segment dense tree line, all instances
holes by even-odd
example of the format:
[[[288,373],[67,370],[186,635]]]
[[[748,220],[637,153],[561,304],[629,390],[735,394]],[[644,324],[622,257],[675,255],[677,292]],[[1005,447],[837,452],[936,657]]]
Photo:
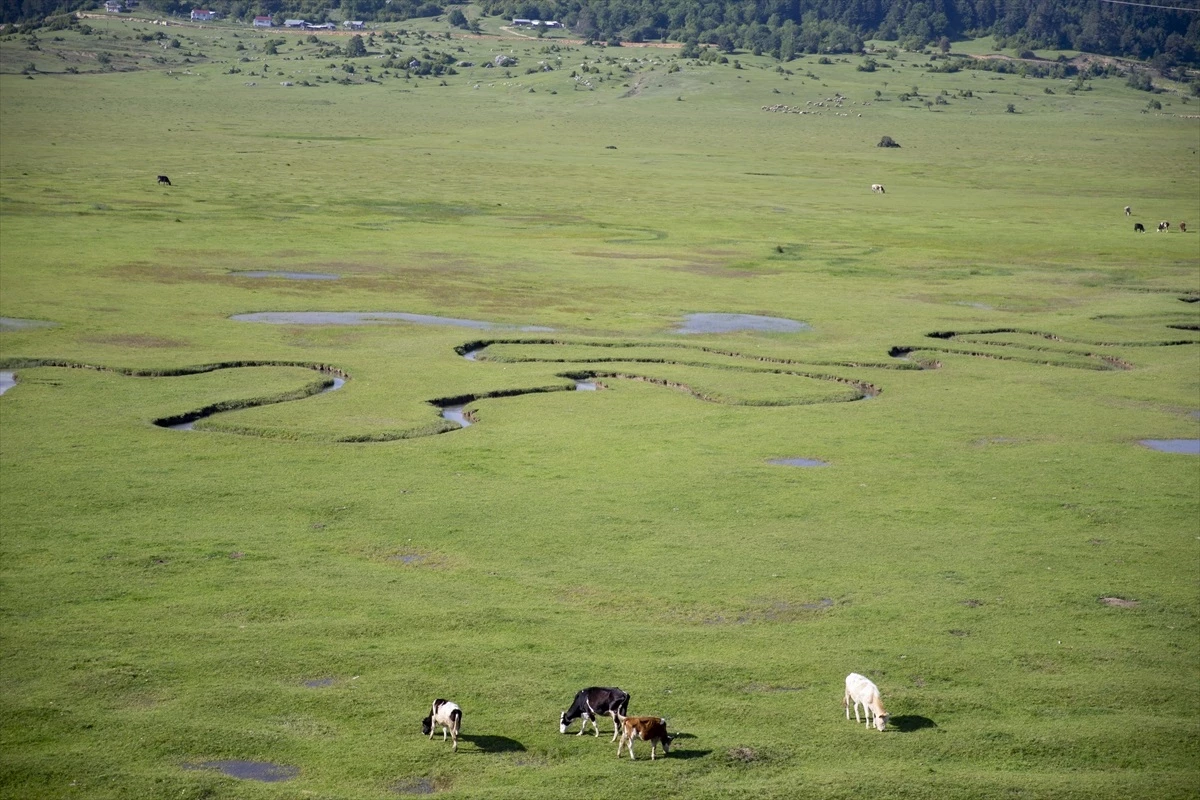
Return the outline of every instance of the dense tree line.
[[[1200,13],[1079,0],[736,0],[481,0],[480,7],[488,14],[536,19],[558,19],[583,36],[634,41],[666,39],[770,53],[786,60],[797,53],[852,51],[863,36],[891,40],[915,49],[946,39],[986,35],[997,36],[1002,46],[1063,48],[1146,59],[1158,57],[1169,63],[1197,64],[1200,47]]]
[[[881,38],[915,50],[944,39],[993,35],[1001,47],[1076,49],[1096,53],[1157,60],[1157,66],[1200,65],[1200,13],[1084,0],[479,0],[477,6],[487,15],[561,21],[579,36],[608,41],[646,41],[663,39],[771,55],[786,61],[802,53],[852,52],[861,48],[863,38]],[[461,9],[428,0],[207,0],[201,5],[242,20],[256,15],[298,17],[320,22],[336,11],[341,18],[384,21],[434,16]],[[93,0],[2,0],[3,22],[25,21],[94,5]],[[166,13],[185,14],[197,4],[191,0],[142,0],[143,5]],[[1157,0],[1146,5],[1168,5],[1177,0]]]

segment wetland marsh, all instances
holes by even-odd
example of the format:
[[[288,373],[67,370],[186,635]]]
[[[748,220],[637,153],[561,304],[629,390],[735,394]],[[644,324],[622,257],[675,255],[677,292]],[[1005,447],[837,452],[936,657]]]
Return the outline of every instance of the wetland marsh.
[[[972,68],[966,57],[993,54],[992,40],[952,43],[962,63],[880,42],[873,57],[804,55],[785,62],[743,51],[685,57],[679,47],[602,47],[508,33],[497,18],[470,36],[433,17],[365,34],[366,57],[344,57],[345,37],[257,31],[230,23],[169,27],[181,47],[159,47],[149,20],[128,14],[68,30],[0,34],[0,609],[3,614],[0,791],[6,798],[394,798],[399,794],[496,800],[620,794],[659,798],[1193,798],[1200,789],[1200,458],[1151,450],[1142,440],[1197,441],[1200,421],[1200,101],[1187,82],[1161,79],[1154,94],[1101,67],[1058,78]],[[632,714],[666,716],[681,740],[666,758],[617,761],[605,736],[560,736],[557,716],[582,686],[622,686]],[[853,670],[877,682],[895,725],[882,734],[845,721],[841,681]],[[434,697],[463,706],[460,752],[419,734]],[[401,67],[413,58],[465,65],[436,78]],[[1171,219],[1168,233],[1135,235],[1131,223]],[[159,429],[205,417],[188,436]]]

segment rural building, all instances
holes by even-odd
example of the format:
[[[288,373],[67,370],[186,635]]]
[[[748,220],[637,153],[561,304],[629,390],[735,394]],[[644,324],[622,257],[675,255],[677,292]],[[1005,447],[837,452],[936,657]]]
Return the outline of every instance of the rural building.
[[[119,0],[108,0],[105,4],[105,11],[108,13],[120,13],[123,9],[123,3]]]
[[[362,21],[352,21],[348,20],[343,22],[343,27],[354,30],[361,30],[365,28],[365,23]]]
[[[299,19],[285,19],[283,25],[288,28],[304,28],[306,24],[305,20]]]
[[[256,16],[253,20],[253,27],[273,27],[274,24],[272,18],[268,16]]]
[[[511,26],[529,26],[533,24],[532,20],[526,19],[513,18],[511,22]]]
[[[211,10],[197,9],[192,9],[190,16],[191,20],[198,21],[210,21],[216,19],[217,13]]]
[[[336,26],[331,22],[327,23],[322,23],[318,24],[308,23],[304,23],[304,28],[310,30],[335,30]]]

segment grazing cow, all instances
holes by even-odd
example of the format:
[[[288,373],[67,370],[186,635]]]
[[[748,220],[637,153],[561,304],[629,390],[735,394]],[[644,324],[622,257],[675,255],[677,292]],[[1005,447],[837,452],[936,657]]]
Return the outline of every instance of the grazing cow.
[[[1158,232],[1164,232],[1168,231],[1170,225],[1169,221],[1163,221],[1158,224],[1158,229],[1157,227]]]
[[[165,184],[169,186],[172,185],[170,180],[168,176],[164,175],[157,175],[157,182],[160,184]]]
[[[1186,233],[1187,228],[1186,226],[1186,222],[1181,221],[1179,224],[1179,228],[1180,232],[1182,232]]]
[[[1135,223],[1134,228],[1135,232],[1145,232],[1144,224],[1140,223]]]
[[[864,707],[865,725],[869,727],[872,713],[875,719],[874,725],[880,732],[884,731],[888,716],[882,705],[880,694],[877,686],[867,678],[856,673],[852,673],[847,676],[845,684],[844,706],[846,711],[846,718],[849,719],[850,705],[853,700],[856,724],[859,720],[859,713],[858,708],[860,704]]]
[[[439,725],[443,728],[443,740],[444,742],[448,731],[453,742],[452,751],[457,752],[457,741],[461,729],[462,711],[458,705],[444,699],[436,699],[433,703],[429,715],[422,720],[422,733],[432,739],[434,734],[435,727]]]
[[[885,187],[881,184],[873,184],[871,187],[872,192],[877,193],[881,193],[879,194],[885,193]]]
[[[599,736],[597,717],[603,715],[611,717],[614,722],[613,742],[617,739],[619,732],[619,717],[623,717],[627,712],[630,695],[619,688],[589,687],[577,693],[570,708],[560,714],[560,733],[565,734],[570,723],[577,718],[582,718],[581,730],[575,735],[581,735],[585,732],[587,723],[591,721],[595,731],[594,736]]]
[[[617,755],[620,759],[622,748],[627,745],[631,760],[636,760],[633,751],[633,739],[652,742],[651,759],[655,759],[657,745],[661,742],[664,750],[664,755],[668,754],[672,738],[668,735],[665,718],[657,717],[620,717],[621,740],[618,746]]]
[[[1131,206],[1125,206],[1124,211],[1126,216],[1130,216],[1131,214]]]

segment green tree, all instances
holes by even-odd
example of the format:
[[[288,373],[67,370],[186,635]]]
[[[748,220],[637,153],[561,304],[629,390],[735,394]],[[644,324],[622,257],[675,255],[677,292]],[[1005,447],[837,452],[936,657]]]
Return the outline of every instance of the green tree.
[[[345,48],[345,55],[349,58],[359,58],[367,55],[367,51],[362,35],[355,34],[348,41]]]

